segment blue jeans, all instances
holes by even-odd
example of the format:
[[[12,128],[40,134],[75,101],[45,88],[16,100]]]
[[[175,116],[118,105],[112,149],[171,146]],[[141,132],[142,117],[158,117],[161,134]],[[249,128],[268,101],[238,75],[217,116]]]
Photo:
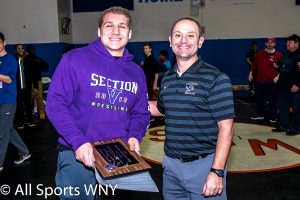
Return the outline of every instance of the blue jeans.
[[[69,199],[76,200],[94,200],[96,197],[91,193],[87,194],[85,187],[92,187],[96,186],[96,180],[94,172],[92,168],[87,168],[80,162],[76,160],[74,152],[70,150],[60,151],[58,155],[57,168],[56,176],[55,178],[56,182],[56,186],[62,189],[67,188],[73,187],[73,189],[67,189],[59,198],[63,200]]]
[[[29,151],[27,147],[13,126],[13,122],[16,109],[16,105],[12,104],[0,104],[0,166],[2,166],[6,155],[7,149],[9,143],[13,145],[16,149],[17,151],[20,156],[29,154]]]
[[[171,158],[167,156],[164,157],[163,164],[163,195],[165,200],[205,200],[209,199],[218,200],[226,200],[226,175],[223,180],[224,184],[224,188],[222,194],[214,197],[210,197],[206,198],[201,194],[205,180],[210,171],[215,154],[211,154],[205,158],[197,160],[190,162],[183,163],[178,159]]]
[[[280,117],[279,122],[279,127],[285,130],[288,130],[298,132],[300,131],[300,93],[292,93],[288,91],[280,91],[278,99],[278,105]],[[290,113],[290,111],[290,106],[294,112]]]

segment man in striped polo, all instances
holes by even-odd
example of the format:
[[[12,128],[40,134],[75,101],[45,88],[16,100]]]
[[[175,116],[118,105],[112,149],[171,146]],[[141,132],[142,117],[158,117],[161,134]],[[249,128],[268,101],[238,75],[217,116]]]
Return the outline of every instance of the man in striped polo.
[[[198,58],[197,52],[204,42],[204,38],[201,33],[201,26],[197,21],[191,18],[182,18],[175,22],[173,26],[169,37],[170,45],[176,57],[177,63],[174,68],[167,72],[162,81],[159,97],[157,102],[149,101],[151,114],[156,116],[165,115],[166,140],[164,148],[165,154],[163,162],[163,194],[165,200],[172,200],[176,199],[185,200],[191,200],[206,199],[208,196],[212,199],[226,199],[226,164],[232,141],[233,131],[234,106],[232,92],[232,86],[228,77],[217,69]]]

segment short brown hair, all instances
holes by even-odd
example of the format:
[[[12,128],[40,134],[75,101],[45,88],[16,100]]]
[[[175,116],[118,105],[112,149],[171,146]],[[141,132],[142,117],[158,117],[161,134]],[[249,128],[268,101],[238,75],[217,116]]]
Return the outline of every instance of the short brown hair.
[[[176,20],[171,29],[171,31],[170,35],[172,35],[173,31],[174,28],[177,23],[181,21],[188,20],[193,22],[198,26],[199,32],[199,37],[203,36],[202,35],[202,28],[200,24],[197,20],[194,19],[189,17],[184,17],[186,18],[181,18],[177,20]]]
[[[99,22],[99,26],[100,28],[103,24],[103,20],[105,15],[109,13],[117,14],[121,14],[127,17],[128,19],[128,25],[130,29],[131,27],[131,16],[128,10],[122,7],[118,6],[113,6],[115,7],[111,7],[103,11],[100,16]]]
[[[24,45],[20,43],[19,43],[15,45],[15,51],[16,51],[18,46],[23,46],[24,49]]]
[[[151,49],[152,49],[152,45],[151,42],[144,42],[143,47],[147,46]]]
[[[5,39],[5,38],[2,32],[0,32],[0,38],[4,43]]]

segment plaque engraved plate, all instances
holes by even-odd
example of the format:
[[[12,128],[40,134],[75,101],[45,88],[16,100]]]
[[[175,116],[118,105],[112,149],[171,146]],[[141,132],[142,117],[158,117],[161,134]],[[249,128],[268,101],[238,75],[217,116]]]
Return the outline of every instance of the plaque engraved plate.
[[[100,174],[104,180],[118,176],[130,174],[131,173],[149,170],[151,167],[147,162],[134,151],[130,151],[127,143],[123,139],[117,138],[119,139],[105,140],[107,141],[97,142],[93,143],[93,149],[95,160],[95,165]]]

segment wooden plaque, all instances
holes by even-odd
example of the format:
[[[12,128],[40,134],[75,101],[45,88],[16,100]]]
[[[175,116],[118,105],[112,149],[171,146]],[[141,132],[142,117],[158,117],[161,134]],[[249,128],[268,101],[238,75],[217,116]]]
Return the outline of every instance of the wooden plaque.
[[[145,160],[134,151],[130,150],[128,145],[123,139],[117,138],[119,139],[105,140],[107,141],[97,142],[93,143],[93,149],[95,160],[95,165],[100,174],[104,180],[118,176],[130,174],[131,173],[149,170],[151,167]]]

